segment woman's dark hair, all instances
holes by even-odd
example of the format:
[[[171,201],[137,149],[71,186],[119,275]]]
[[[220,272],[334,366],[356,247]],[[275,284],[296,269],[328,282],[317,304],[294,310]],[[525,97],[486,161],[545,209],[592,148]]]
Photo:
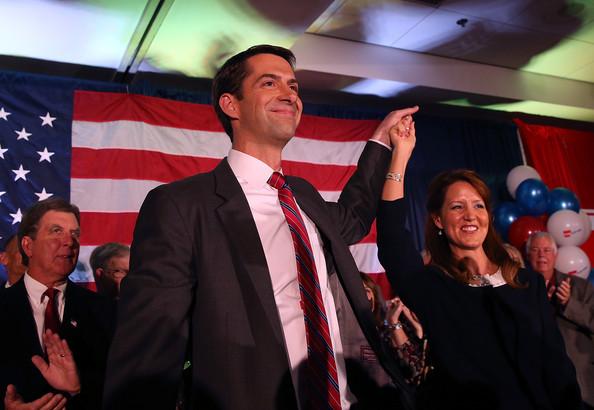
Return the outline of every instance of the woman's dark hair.
[[[487,234],[483,244],[483,248],[489,260],[501,267],[502,276],[506,282],[513,287],[521,286],[517,278],[519,264],[511,259],[493,225],[492,212],[489,188],[476,172],[462,169],[444,172],[436,176],[431,183],[428,190],[427,210],[428,214],[425,232],[426,249],[431,253],[431,264],[436,265],[460,282],[469,283],[473,274],[476,274],[476,263],[470,258],[456,259],[452,253],[448,239],[445,234],[440,234],[440,229],[434,224],[434,217],[440,215],[448,188],[456,182],[465,182],[471,185],[478,193],[484,202],[489,218],[489,224]]]
[[[360,276],[364,286],[368,288],[372,291],[374,297],[373,304],[371,307],[376,324],[376,326],[381,326],[383,322],[385,315],[385,308],[384,299],[381,293],[381,290],[378,284],[368,275],[360,271]]]
[[[279,56],[288,62],[293,69],[295,65],[295,56],[291,51],[285,48],[271,45],[257,45],[251,47],[244,51],[239,53],[228,59],[218,71],[213,79],[212,90],[212,103],[218,118],[229,137],[233,142],[233,132],[231,124],[231,119],[224,113],[219,104],[220,96],[226,93],[229,93],[242,100],[242,83],[249,73],[247,67],[246,61],[251,57],[261,54],[271,54]]]

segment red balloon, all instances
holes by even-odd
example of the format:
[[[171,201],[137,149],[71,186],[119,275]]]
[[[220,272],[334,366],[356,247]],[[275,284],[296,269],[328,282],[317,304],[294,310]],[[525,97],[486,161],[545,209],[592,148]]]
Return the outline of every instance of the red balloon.
[[[508,235],[509,241],[515,247],[523,251],[527,240],[529,236],[536,232],[542,232],[546,231],[546,226],[541,217],[529,216],[522,216],[511,224]]]

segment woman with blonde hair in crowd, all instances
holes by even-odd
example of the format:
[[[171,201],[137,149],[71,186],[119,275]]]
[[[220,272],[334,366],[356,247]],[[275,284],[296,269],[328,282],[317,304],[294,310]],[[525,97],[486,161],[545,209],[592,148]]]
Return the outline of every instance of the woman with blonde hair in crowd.
[[[493,228],[489,189],[476,172],[465,170],[448,171],[436,176],[429,188],[427,206],[428,216],[425,235],[426,246],[432,261],[425,267],[405,227],[406,211],[403,186],[406,167],[415,145],[415,126],[410,115],[393,127],[390,133],[394,148],[390,171],[387,175],[377,220],[379,256],[393,286],[402,299],[418,316],[425,330],[431,349],[431,358],[435,368],[419,394],[418,407],[433,409],[581,409],[581,399],[574,369],[566,354],[562,340],[547,302],[544,282],[539,275],[521,268],[518,263],[511,259]]]

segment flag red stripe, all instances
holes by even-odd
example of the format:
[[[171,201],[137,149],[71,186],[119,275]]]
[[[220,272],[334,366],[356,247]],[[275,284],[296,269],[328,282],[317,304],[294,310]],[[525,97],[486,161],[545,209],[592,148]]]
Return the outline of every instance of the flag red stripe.
[[[116,149],[105,149],[97,150],[86,148],[72,148],[71,178],[140,179],[163,182],[171,182],[198,173],[211,171],[220,161],[219,159],[166,154],[152,151]],[[338,191],[342,189],[355,170],[356,166],[326,165],[287,161],[283,161],[283,171],[288,175],[298,176],[306,179],[320,191]]]
[[[167,154],[151,151],[116,149],[104,149],[98,150],[86,148],[72,148],[71,178],[135,179],[139,179],[163,182],[171,182],[197,173],[208,172],[215,168],[221,160],[209,158]]]
[[[126,120],[142,122],[153,125],[204,131],[223,132],[223,128],[219,123],[213,108],[209,105],[192,103],[170,100],[154,97],[131,94],[85,91],[75,91],[73,121],[105,122]],[[295,135],[306,138],[330,141],[366,141],[371,137],[379,121],[375,120],[355,120],[303,115]]]
[[[81,245],[99,245],[109,241],[119,242],[129,244],[132,242],[132,236],[138,213],[120,213],[82,212],[81,212]]]

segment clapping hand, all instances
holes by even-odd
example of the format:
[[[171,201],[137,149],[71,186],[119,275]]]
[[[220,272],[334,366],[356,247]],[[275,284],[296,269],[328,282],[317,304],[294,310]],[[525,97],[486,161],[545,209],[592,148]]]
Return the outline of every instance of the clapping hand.
[[[47,363],[42,357],[36,355],[32,357],[32,361],[45,379],[54,389],[67,392],[73,395],[80,391],[80,382],[76,364],[69,348],[68,343],[50,330],[47,330],[43,335],[43,341],[48,359]]]
[[[565,306],[566,306],[570,298],[571,292],[571,284],[570,279],[569,277],[564,279],[558,287],[555,294],[560,305]]]
[[[62,339],[50,330],[47,330],[43,335],[43,341],[48,359],[47,363],[41,356],[36,355],[32,357],[32,361],[49,385],[58,390],[70,393],[72,395],[76,394],[80,392],[80,383],[76,364],[66,341]],[[18,393],[14,385],[8,385],[5,395],[4,404],[6,410],[59,410],[65,408],[67,402],[66,398],[61,394],[48,393],[37,399],[31,402],[26,403]]]
[[[63,395],[59,394],[48,393],[36,400],[31,402],[25,403],[22,398],[18,393],[14,385],[8,385],[4,400],[4,405],[6,410],[60,410],[65,408],[67,400]]]

